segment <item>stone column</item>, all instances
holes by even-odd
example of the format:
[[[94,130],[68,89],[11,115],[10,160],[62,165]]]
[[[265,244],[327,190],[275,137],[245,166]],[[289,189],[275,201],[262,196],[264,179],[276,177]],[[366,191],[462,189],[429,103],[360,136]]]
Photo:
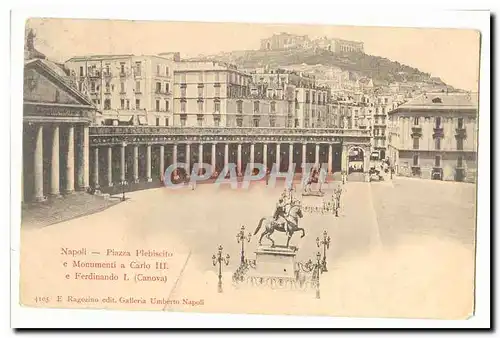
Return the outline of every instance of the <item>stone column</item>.
[[[164,165],[164,145],[160,145],[160,159],[159,172],[159,176],[162,177],[164,173],[165,170]]]
[[[216,143],[213,143],[211,147],[211,160],[212,172],[215,172],[216,168]]]
[[[74,127],[70,126],[68,129],[68,138],[67,140],[68,148],[66,156],[67,161],[66,162],[66,184],[65,193],[68,194],[74,192],[74,135]]]
[[[276,145],[276,164],[277,172],[280,172],[280,145],[278,142]]]
[[[305,175],[307,156],[307,145],[308,144],[304,143],[302,145],[302,171],[303,175]]]
[[[190,160],[191,162],[190,153],[190,144],[188,143],[186,144],[185,161],[185,169],[188,175],[189,173],[190,175]]]
[[[315,164],[318,165],[319,165],[319,156],[320,146],[321,145],[317,144],[315,146]]]
[[[333,169],[332,166],[332,146],[333,145],[329,144],[328,149],[328,173],[331,174],[332,174]]]
[[[46,200],[43,190],[43,126],[39,125],[36,132],[36,140],[34,152],[34,200],[37,202],[41,202]]]
[[[134,144],[136,145],[133,145],[133,181],[134,183],[138,183],[139,181],[139,169],[138,171],[139,165],[139,152],[138,145]]]
[[[239,174],[241,172],[242,166],[242,156],[241,149],[242,151],[242,146],[243,145],[239,144],[237,146],[237,173]]]
[[[112,146],[108,146],[107,155],[107,182],[109,187],[113,186],[112,169],[113,169],[112,162]]]
[[[83,146],[82,144],[83,150],[83,187],[85,190],[90,186],[89,182],[90,178],[90,172],[89,151],[90,144],[89,137],[89,126],[84,126],[83,129]]]
[[[94,147],[94,187],[95,189],[99,189],[99,149],[96,145],[96,147]]]
[[[59,145],[59,126],[57,125],[53,128],[52,141],[51,166],[50,195],[55,196],[60,196],[59,171],[59,158],[60,154]]]
[[[267,167],[267,144],[263,144],[263,164],[266,169]]]
[[[227,142],[224,146],[224,166],[227,167],[229,159],[229,145]]]
[[[341,164],[341,170],[346,174],[348,174],[348,146],[346,145],[342,145]]]
[[[125,166],[126,166],[125,157],[126,146],[127,145],[123,144],[121,146],[120,166],[121,173],[120,176],[120,181],[123,182],[126,180],[126,176],[125,173],[126,173]]]
[[[369,182],[369,177],[370,159],[370,152],[368,147],[364,147],[366,148],[363,148],[364,157],[364,161],[363,168],[365,178],[365,182]]]
[[[199,146],[199,160],[198,164],[199,162],[199,166],[201,169],[203,162],[203,144],[200,143]]]
[[[147,182],[152,182],[151,167],[151,146],[149,143],[146,148],[147,152],[146,157],[146,176]]]
[[[253,143],[251,143],[250,148],[250,163],[251,169],[253,172],[254,167],[255,157],[255,144]]]
[[[173,164],[177,164],[177,148],[178,148],[176,143],[174,143],[173,146]]]
[[[288,171],[291,171],[292,170],[293,158],[293,152],[294,148],[293,147],[293,143],[290,143],[289,146],[289,160]]]

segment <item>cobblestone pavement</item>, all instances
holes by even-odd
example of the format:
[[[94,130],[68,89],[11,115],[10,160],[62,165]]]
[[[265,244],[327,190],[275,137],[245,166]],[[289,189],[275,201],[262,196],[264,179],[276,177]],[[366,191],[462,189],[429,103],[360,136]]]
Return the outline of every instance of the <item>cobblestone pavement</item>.
[[[41,203],[26,205],[22,206],[22,227],[33,228],[42,227],[70,220],[79,217],[102,211],[120,202],[119,198],[115,198],[105,199],[100,196],[91,195],[83,192],[78,192],[73,194],[54,199],[50,199],[45,202]]]

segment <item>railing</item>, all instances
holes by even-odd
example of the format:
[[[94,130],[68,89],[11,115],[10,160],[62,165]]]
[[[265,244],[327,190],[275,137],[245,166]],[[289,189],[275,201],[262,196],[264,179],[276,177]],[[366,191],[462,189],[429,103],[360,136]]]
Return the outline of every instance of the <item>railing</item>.
[[[117,135],[126,134],[130,135],[147,134],[178,135],[269,135],[318,135],[336,135],[356,137],[370,137],[370,130],[330,128],[304,128],[262,127],[177,127],[155,126],[100,126],[90,128],[90,133],[94,135]]]

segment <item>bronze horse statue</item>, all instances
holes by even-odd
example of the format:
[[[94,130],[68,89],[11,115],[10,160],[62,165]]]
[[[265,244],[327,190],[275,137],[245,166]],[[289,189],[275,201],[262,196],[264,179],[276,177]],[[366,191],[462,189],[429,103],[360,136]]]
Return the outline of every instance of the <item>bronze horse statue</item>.
[[[301,231],[302,233],[301,239],[305,236],[305,229],[298,227],[298,220],[303,217],[300,203],[292,203],[286,215],[284,220],[275,221],[273,217],[265,217],[261,218],[257,227],[254,233],[254,237],[259,231],[264,223],[265,228],[261,235],[259,239],[259,246],[261,243],[261,241],[264,236],[272,242],[272,247],[276,246],[274,240],[269,237],[275,230],[279,232],[286,232],[287,238],[287,242],[286,246],[288,249],[290,240],[293,235],[295,231]],[[287,225],[285,228],[285,224]]]

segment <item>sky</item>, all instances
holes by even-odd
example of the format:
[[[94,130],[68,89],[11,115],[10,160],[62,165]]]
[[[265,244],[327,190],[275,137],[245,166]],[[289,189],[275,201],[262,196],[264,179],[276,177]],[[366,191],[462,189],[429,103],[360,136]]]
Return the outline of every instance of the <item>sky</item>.
[[[192,57],[202,54],[214,54],[224,51],[258,49],[260,45],[260,40],[280,32],[304,35],[314,38],[324,36],[364,42],[365,53],[384,57],[417,68],[441,79],[448,84],[458,88],[475,92],[478,90],[480,47],[480,36],[478,31],[459,29],[402,28],[342,26],[307,25],[282,25],[242,23],[215,23],[140,21],[64,19],[37,19],[27,21],[27,27],[33,28],[36,34],[35,47],[53,61],[63,62],[72,57],[93,54],[155,54],[163,52],[180,52],[182,57]]]

